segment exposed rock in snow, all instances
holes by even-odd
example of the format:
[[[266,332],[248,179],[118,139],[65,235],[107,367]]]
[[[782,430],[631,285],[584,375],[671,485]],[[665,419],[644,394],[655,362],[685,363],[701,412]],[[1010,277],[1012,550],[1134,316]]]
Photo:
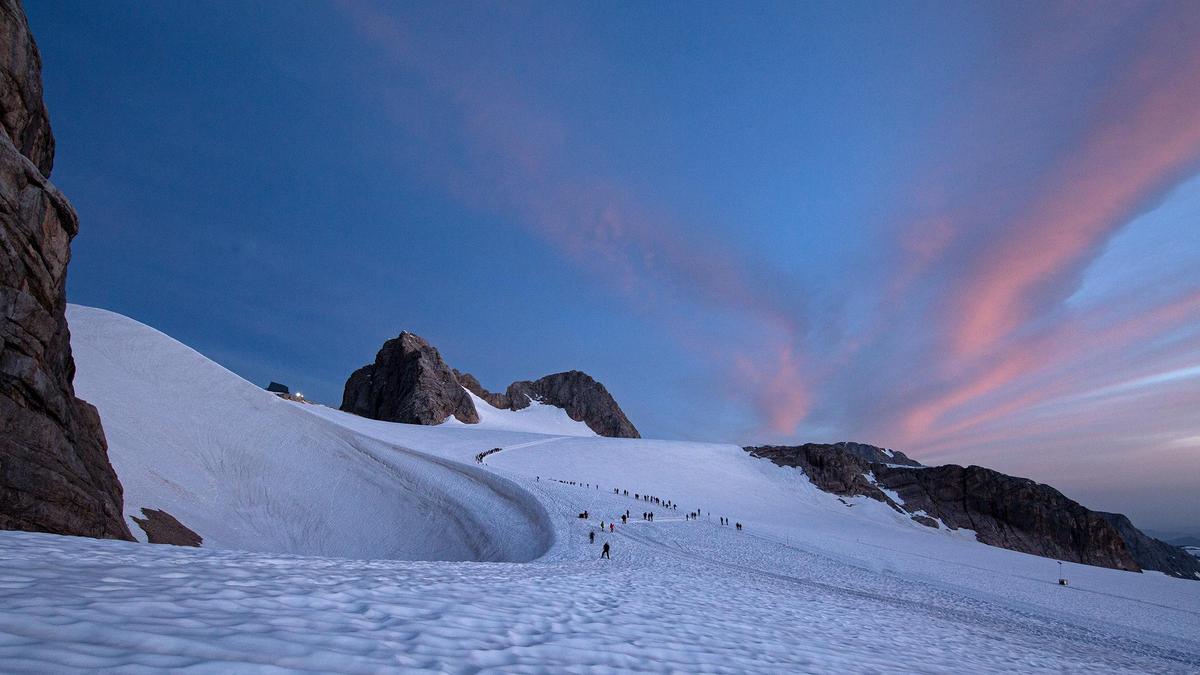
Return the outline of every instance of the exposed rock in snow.
[[[535,381],[521,381],[512,383],[507,390],[507,397],[513,410],[521,410],[534,401],[564,409],[572,419],[584,422],[600,436],[626,438],[639,438],[640,434],[605,387],[599,382],[581,371],[574,370],[546,376]]]
[[[754,456],[769,459],[778,465],[800,467],[815,485],[826,491],[843,496],[863,496],[882,501],[898,511],[909,513],[914,521],[934,528],[940,523],[951,529],[971,529],[981,543],[1048,557],[1137,572],[1141,567],[1115,526],[1098,513],[1088,510],[1049,486],[976,466],[964,468],[954,465],[923,467],[899,453],[886,453],[872,446],[841,443],[753,447],[745,449]],[[1163,569],[1167,572],[1190,579],[1191,571]],[[913,466],[900,465],[909,461]]]
[[[886,503],[899,512],[904,512],[900,504],[884,493],[870,476],[871,467],[878,464],[878,460],[865,459],[858,454],[850,451],[840,444],[819,444],[811,443],[798,446],[765,446],[744,448],[753,456],[768,459],[778,465],[800,468],[817,487],[827,492],[844,496],[866,496]]]
[[[874,469],[880,483],[894,489],[904,501],[906,508],[922,510],[953,528],[971,528],[982,543],[1054,558],[1133,571],[1141,570],[1115,528],[1099,514],[1066,497],[1054,488],[1028,479],[1010,476],[984,467],[946,465],[919,470],[885,466]]]
[[[198,547],[202,544],[202,537],[178,521],[175,517],[164,511],[146,508],[141,508],[145,518],[132,517],[132,519],[147,535],[148,543]]]
[[[55,147],[42,99],[39,55],[19,3],[9,0],[0,3],[0,98],[2,129],[0,136],[0,350],[0,528],[40,531],[96,537],[131,539],[131,535],[122,518],[122,491],[108,459],[103,429],[94,407],[76,397],[72,383],[74,366],[64,309],[66,276],[71,241],[79,229],[76,215],[64,196],[48,181]]]

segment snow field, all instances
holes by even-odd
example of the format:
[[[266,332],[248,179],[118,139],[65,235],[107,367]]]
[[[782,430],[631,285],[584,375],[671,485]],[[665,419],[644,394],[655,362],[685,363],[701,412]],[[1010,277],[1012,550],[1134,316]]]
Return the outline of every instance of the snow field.
[[[191,549],[12,532],[0,532],[0,672],[156,672],[510,672],[1200,672],[1200,583],[1069,564],[1070,587],[1058,587],[1056,562],[978,544],[969,533],[926,528],[870,499],[839,500],[814,488],[801,472],[754,459],[735,446],[586,436],[549,410],[501,411],[483,424],[428,427],[383,423],[273,397],[158,332],[112,313],[70,308],[81,395],[100,407],[129,508],[164,508],[207,538],[203,549]],[[672,512],[631,498],[635,491],[677,501]],[[633,519],[610,534],[596,528],[627,510]],[[715,524],[721,515],[747,525],[743,533]],[[613,560],[598,560],[602,543],[611,543]],[[433,558],[530,562],[429,562]],[[685,522],[692,508],[712,516]],[[639,520],[645,509],[657,514],[653,523]],[[503,448],[477,464],[478,452]]]

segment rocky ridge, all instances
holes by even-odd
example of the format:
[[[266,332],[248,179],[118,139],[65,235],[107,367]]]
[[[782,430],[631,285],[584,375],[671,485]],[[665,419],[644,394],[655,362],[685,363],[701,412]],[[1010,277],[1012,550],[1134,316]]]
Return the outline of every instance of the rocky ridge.
[[[54,142],[42,96],[40,56],[20,4],[14,0],[0,0],[0,251],[0,441],[0,528],[106,538],[133,539],[122,517],[122,488],[110,464],[101,423],[95,408],[74,396],[74,366],[65,314],[65,286],[71,241],[79,229],[76,214],[66,199],[48,180],[53,165]]]
[[[355,371],[347,381],[340,410],[379,420],[430,425],[440,424],[451,416],[465,423],[478,423],[479,415],[467,390],[495,408],[515,411],[527,408],[533,401],[562,408],[573,420],[581,421],[600,436],[638,438],[639,433],[604,386],[585,373],[575,370],[546,376],[537,380],[512,382],[503,394],[487,391],[472,374],[450,369],[436,349],[415,334],[405,332],[384,343],[374,362]]]
[[[626,438],[640,438],[639,432],[625,415],[615,400],[603,385],[582,371],[574,370],[546,376],[534,381],[518,381],[509,385],[504,394],[490,392],[480,386],[476,378],[468,373],[454,372],[462,385],[493,406],[501,409],[520,410],[526,408],[534,401],[564,409],[573,420],[585,422],[593,431],[602,436]]]
[[[926,467],[895,452],[862,444],[842,443],[747,447],[746,452],[779,465],[800,468],[818,488],[842,496],[864,496],[880,501],[930,527],[973,530],[981,543],[1052,558],[1131,571],[1152,569],[1183,578],[1196,579],[1200,567],[1192,566],[1185,552],[1143,535],[1124,516],[1091,511],[1047,485],[981,467],[949,465]]]

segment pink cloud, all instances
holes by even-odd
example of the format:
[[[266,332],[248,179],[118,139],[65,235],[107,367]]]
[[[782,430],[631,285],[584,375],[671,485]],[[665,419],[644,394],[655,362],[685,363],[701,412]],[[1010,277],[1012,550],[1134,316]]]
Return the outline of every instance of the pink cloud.
[[[1144,51],[1116,75],[1076,148],[1052,171],[1024,215],[998,229],[950,302],[950,343],[958,356],[984,355],[1044,309],[1048,292],[1051,301],[1063,299],[1063,279],[1078,271],[1083,263],[1095,256],[1107,239],[1138,213],[1193,171],[1200,156],[1200,42],[1195,39],[1197,27],[1172,15],[1152,24],[1143,37]]]

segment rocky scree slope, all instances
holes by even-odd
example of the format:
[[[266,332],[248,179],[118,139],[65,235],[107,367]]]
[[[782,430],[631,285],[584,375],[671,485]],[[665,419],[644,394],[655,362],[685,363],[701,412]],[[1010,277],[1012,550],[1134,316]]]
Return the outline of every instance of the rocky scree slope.
[[[799,468],[822,490],[842,496],[864,496],[881,501],[927,526],[972,529],[981,543],[1046,557],[1130,571],[1152,569],[1183,578],[1200,579],[1183,559],[1184,553],[1175,556],[1161,547],[1173,548],[1141,533],[1123,516],[1091,511],[1047,485],[981,467],[949,465],[926,467],[898,453],[860,444],[842,443],[747,447],[746,452],[779,465]]]
[[[640,434],[602,384],[580,370],[549,375],[533,381],[518,381],[510,384],[503,394],[490,392],[482,387],[474,376],[450,368],[432,345],[412,333],[402,332],[399,336],[384,343],[374,362],[355,371],[346,382],[340,410],[379,420],[428,425],[440,424],[451,416],[464,423],[478,423],[479,416],[467,390],[496,408],[517,411],[528,407],[534,401],[562,408],[571,419],[584,422],[595,433],[607,437],[640,438]]]
[[[71,241],[79,229],[76,214],[66,199],[48,180],[53,165],[54,142],[42,96],[40,56],[20,4],[14,0],[0,0],[0,228],[0,435],[0,528],[106,538],[133,539],[122,518],[122,488],[110,464],[100,419],[94,407],[76,397],[73,388],[74,366],[65,314],[65,286]]]

